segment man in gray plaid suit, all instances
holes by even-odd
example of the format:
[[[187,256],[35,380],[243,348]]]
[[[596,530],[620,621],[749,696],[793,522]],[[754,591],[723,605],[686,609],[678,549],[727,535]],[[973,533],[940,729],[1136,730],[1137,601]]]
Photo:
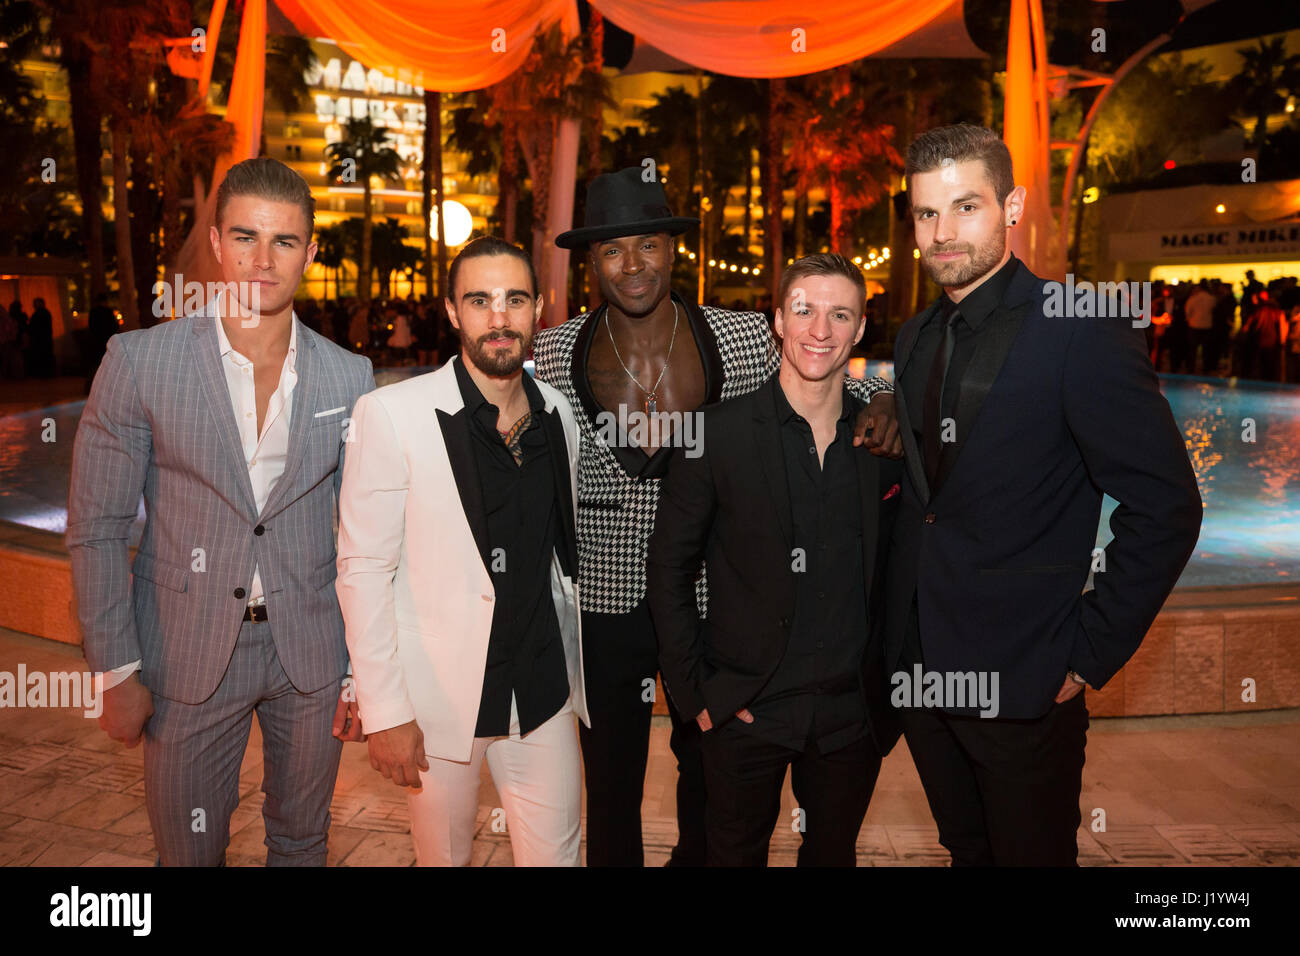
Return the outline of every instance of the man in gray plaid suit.
[[[314,203],[305,180],[278,161],[259,157],[233,166],[219,189],[211,240],[225,283],[203,313],[112,337],[80,421],[75,444],[67,534],[85,653],[90,668],[104,677],[102,728],[129,747],[144,741],[145,796],[160,862],[165,865],[219,865],[224,862],[231,814],[239,800],[239,770],[255,711],[263,737],[267,865],[324,865],[332,796],[343,739],[362,739],[354,705],[343,690],[348,655],[335,590],[334,514],[352,405],[375,386],[369,360],[342,350],[303,325],[293,313],[293,295],[314,254]],[[134,564],[128,564],[127,541],[143,493],[147,518]]]

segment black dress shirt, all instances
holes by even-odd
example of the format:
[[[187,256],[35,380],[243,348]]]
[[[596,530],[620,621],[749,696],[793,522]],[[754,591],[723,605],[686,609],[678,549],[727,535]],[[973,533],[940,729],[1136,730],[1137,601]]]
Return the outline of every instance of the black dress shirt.
[[[526,734],[556,714],[564,706],[570,691],[561,634],[552,597],[550,577],[552,559],[561,531],[551,456],[557,452],[550,448],[543,423],[544,399],[530,375],[523,375],[523,386],[529,402],[531,420],[516,434],[521,457],[518,464],[498,428],[499,409],[485,399],[461,361],[454,366],[467,413],[475,466],[479,477],[488,529],[491,576],[496,597],[475,735],[479,737],[502,736],[509,733],[512,695],[516,704],[520,734]]]
[[[958,399],[963,375],[977,346],[978,335],[986,320],[999,305],[1010,282],[1019,265],[1019,260],[1013,254],[1002,267],[955,305],[943,292],[939,301],[940,307],[920,330],[900,382],[918,449],[924,450],[924,398],[931,367],[942,340],[944,326],[953,312],[960,312],[954,329],[955,340],[941,398],[942,418],[950,417]],[[913,605],[904,633],[904,648],[900,664],[905,667],[923,662],[916,599],[913,594]]]
[[[795,572],[795,605],[787,651],[773,676],[749,709],[754,717],[753,725],[737,720],[735,727],[799,752],[812,742],[824,754],[854,743],[868,732],[859,668],[867,639],[867,604],[863,569],[861,501],[856,464],[852,457],[852,424],[857,404],[846,388],[843,394],[843,409],[836,425],[836,433],[820,464],[810,424],[791,407],[779,383],[779,375],[771,379],[779,419],[796,552],[791,561],[805,560],[804,570]]]
[[[952,302],[944,291],[939,300],[940,307],[920,330],[900,382],[918,448],[924,449],[924,401],[926,386],[935,355],[942,340],[944,325],[953,311],[959,311],[960,316],[955,325],[955,342],[944,384],[941,402],[944,417],[949,417],[959,395],[962,376],[976,348],[976,338],[986,319],[998,306],[1012,277],[1019,266],[1019,261],[1013,254],[1001,268],[963,298],[959,305]]]

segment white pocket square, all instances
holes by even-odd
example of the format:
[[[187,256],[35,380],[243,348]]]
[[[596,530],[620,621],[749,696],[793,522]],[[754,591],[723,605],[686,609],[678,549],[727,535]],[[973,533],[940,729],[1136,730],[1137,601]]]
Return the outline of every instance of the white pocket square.
[[[346,406],[341,406],[339,407],[315,413],[314,418],[319,418],[335,414],[346,410]]]

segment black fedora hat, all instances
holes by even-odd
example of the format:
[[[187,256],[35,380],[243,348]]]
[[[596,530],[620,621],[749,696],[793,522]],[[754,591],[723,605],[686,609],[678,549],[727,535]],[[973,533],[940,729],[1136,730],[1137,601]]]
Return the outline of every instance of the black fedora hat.
[[[569,249],[578,249],[598,240],[663,232],[678,235],[701,221],[695,218],[673,216],[663,187],[658,180],[644,181],[642,167],[630,167],[617,172],[602,174],[594,179],[588,189],[584,226],[561,234],[554,239],[557,246]]]

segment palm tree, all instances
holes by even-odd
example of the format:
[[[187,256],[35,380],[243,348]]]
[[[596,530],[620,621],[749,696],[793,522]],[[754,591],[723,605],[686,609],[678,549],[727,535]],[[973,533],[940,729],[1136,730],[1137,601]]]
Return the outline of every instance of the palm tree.
[[[208,111],[193,89],[166,67],[165,40],[189,33],[191,9],[188,0],[163,0],[149,5],[122,0],[69,0],[63,3],[39,0],[50,13],[50,35],[59,45],[61,62],[68,71],[78,187],[82,201],[83,230],[90,256],[92,294],[104,288],[101,211],[101,124],[107,118],[112,143],[114,232],[119,289],[126,327],[153,323],[152,288],[159,262],[171,259],[183,236],[181,202],[196,177],[210,172],[218,154],[227,148],[234,128]]]
[[[328,299],[328,271],[334,270],[335,291],[334,298],[339,298],[339,272],[348,253],[347,238],[342,224],[337,223],[318,229],[317,234],[318,249],[315,260],[326,272],[326,295]]]
[[[1228,83],[1228,90],[1238,104],[1241,113],[1255,118],[1250,144],[1257,149],[1262,148],[1267,137],[1267,121],[1269,116],[1282,111],[1287,103],[1287,94],[1300,91],[1300,55],[1287,55],[1284,37],[1277,37],[1267,42],[1259,38],[1257,48],[1241,48],[1236,51],[1242,62],[1239,73]]]
[[[513,187],[514,143],[523,156],[531,183],[534,214],[532,244],[534,259],[540,274],[545,275],[551,247],[545,241],[553,142],[558,123],[566,118],[591,116],[603,106],[616,106],[609,93],[609,85],[604,76],[585,67],[583,35],[565,39],[558,23],[534,37],[532,49],[519,70],[485,90],[490,104],[484,121],[502,129],[502,167],[510,181],[502,187]],[[506,196],[506,223],[513,214],[513,194]]]
[[[813,76],[808,93],[792,96],[790,122],[797,141],[787,158],[787,168],[796,174],[796,190],[804,194],[815,188],[825,188],[830,200],[831,251],[846,252],[850,219],[853,214],[869,207],[888,195],[892,173],[902,167],[902,159],[893,144],[894,126],[878,122],[875,103],[886,96],[889,91],[865,89],[860,84],[855,92],[851,68],[845,65]]]
[[[395,150],[388,145],[389,135],[386,129],[374,126],[370,118],[351,118],[346,123],[341,140],[326,146],[326,153],[332,164],[328,172],[329,179],[339,182],[362,182],[363,196],[361,256],[358,280],[358,297],[363,303],[371,300],[371,256],[372,234],[371,205],[371,176],[394,181],[399,179],[400,158]]]
[[[60,3],[43,0],[39,5],[50,17],[49,35],[58,45],[60,62],[67,75],[78,193],[81,207],[82,234],[88,253],[90,269],[90,301],[107,289],[103,236],[102,117],[90,78],[92,51],[87,39],[86,24],[91,10],[101,7],[98,0],[64,0]]]
[[[107,0],[85,11],[90,18],[83,26],[83,39],[92,50],[90,73],[92,90],[108,123],[112,150],[114,225],[119,293],[124,329],[139,328],[141,321],[140,303],[146,291],[137,285],[136,259],[131,217],[131,195],[128,185],[132,152],[141,157],[147,155],[143,141],[149,137],[148,127],[158,121],[159,100],[157,83],[153,78],[165,71],[164,38],[179,35],[187,25],[188,4],[172,0],[152,5],[140,5],[124,0]],[[146,170],[140,169],[134,181],[141,198],[150,181]],[[148,275],[156,274],[155,263],[148,263]],[[144,313],[152,321],[151,309]]]
[[[672,170],[664,186],[671,206],[679,210],[693,209],[700,220],[697,260],[700,265],[698,292],[702,301],[709,293],[707,261],[715,255],[722,240],[725,208],[732,187],[746,185],[753,149],[760,145],[758,122],[746,111],[737,111],[734,103],[750,101],[759,94],[754,80],[717,76],[705,80],[697,73],[698,97],[679,85],[656,95],[654,104],[638,111],[657,165]],[[747,238],[741,245],[747,256]]]
[[[398,271],[405,271],[415,265],[419,258],[418,250],[403,241],[410,235],[407,227],[401,224],[394,217],[388,217],[374,225],[373,246],[374,261],[379,275],[381,297],[390,298],[392,274]]]

